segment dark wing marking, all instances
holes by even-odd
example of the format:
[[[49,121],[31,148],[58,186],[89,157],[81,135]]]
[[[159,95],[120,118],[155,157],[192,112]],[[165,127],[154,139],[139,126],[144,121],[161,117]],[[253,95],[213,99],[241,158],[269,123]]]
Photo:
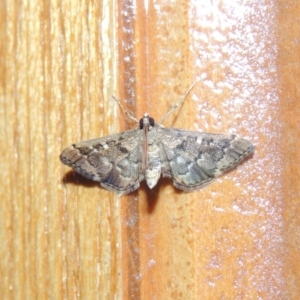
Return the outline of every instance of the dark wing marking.
[[[136,190],[139,186],[140,181],[144,179],[144,175],[140,174],[142,158],[142,133],[140,129],[130,130],[120,134],[117,134],[102,138],[84,141],[73,145],[65,149],[60,156],[60,160],[65,164],[73,168],[76,172],[89,179],[100,182],[101,186],[119,193],[125,194]]]
[[[188,191],[198,189],[211,181],[225,172],[235,167],[240,161],[253,152],[254,146],[247,140],[233,135],[205,133],[166,128],[159,128],[157,134],[161,137],[159,141],[160,145],[163,164],[162,171],[164,177],[172,177],[175,186],[183,190]]]

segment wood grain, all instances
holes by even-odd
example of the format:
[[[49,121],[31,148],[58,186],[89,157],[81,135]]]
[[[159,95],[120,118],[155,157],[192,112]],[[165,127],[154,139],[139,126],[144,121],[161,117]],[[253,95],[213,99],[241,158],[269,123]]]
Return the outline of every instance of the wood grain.
[[[167,1],[144,2],[116,1],[48,1],[12,2],[3,0],[0,12],[0,133],[1,149],[0,264],[0,294],[2,299],[253,299],[298,299],[300,294],[300,230],[300,177],[299,164],[300,92],[298,83],[300,74],[299,22],[300,4],[296,1],[245,1],[235,2]],[[169,180],[162,180],[151,192],[143,183],[139,191],[121,198],[74,173],[58,161],[59,152],[74,142],[103,136],[134,127],[112,99],[113,94],[139,118],[146,111],[158,122],[171,106],[180,100],[191,84],[199,80],[183,105],[167,119],[164,125],[193,130],[236,133],[251,140],[256,146],[255,154],[236,169],[199,191],[189,194],[177,191]]]

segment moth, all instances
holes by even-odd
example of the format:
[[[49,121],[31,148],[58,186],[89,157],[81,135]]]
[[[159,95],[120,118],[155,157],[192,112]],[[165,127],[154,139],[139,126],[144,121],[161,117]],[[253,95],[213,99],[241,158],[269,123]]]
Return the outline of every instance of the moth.
[[[162,123],[172,111],[176,109],[184,100],[191,88],[190,88],[182,101],[172,107],[160,123],[156,124],[153,119],[146,112],[140,120],[138,128],[96,139],[84,141],[74,144],[64,150],[60,156],[61,162],[71,167],[74,171],[89,179],[100,182],[102,187],[120,194],[127,194],[138,189],[142,180],[146,180],[147,185],[151,189],[156,185],[161,176],[171,178],[175,187],[185,191],[193,191],[200,188],[225,172],[233,168],[240,162],[254,151],[254,147],[247,139],[228,134],[207,133],[162,127]],[[138,122],[138,120],[125,111],[128,116]],[[122,108],[124,107],[118,102]]]

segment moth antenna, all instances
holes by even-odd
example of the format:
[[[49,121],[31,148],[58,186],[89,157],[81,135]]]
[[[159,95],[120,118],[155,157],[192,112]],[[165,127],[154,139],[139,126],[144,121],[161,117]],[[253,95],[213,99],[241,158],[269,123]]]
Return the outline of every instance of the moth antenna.
[[[124,107],[118,99],[114,96],[112,96],[115,101],[117,102],[121,109],[126,115],[129,118],[137,123],[139,123],[139,120],[135,117],[131,111],[124,108]]]
[[[178,103],[174,104],[168,112],[167,112],[159,123],[161,125],[167,118],[170,114],[180,106],[181,106],[183,102],[184,102],[188,95],[195,85],[195,84],[199,82],[199,80],[197,81],[195,81],[189,88],[186,92],[183,97]]]

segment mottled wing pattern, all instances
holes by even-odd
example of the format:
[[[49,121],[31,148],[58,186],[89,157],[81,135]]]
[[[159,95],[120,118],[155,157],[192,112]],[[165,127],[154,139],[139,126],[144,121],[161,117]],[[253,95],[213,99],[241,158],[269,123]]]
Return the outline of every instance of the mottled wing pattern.
[[[165,177],[171,177],[175,186],[180,189],[187,191],[198,189],[211,181],[216,177],[234,167],[254,150],[253,145],[247,140],[234,135],[218,134],[196,132],[177,129],[156,127],[160,148],[162,164],[162,175]]]
[[[70,166],[78,173],[89,179],[100,182],[101,186],[107,189],[124,194],[129,193],[137,189],[140,185],[140,181],[144,179],[144,174],[141,173],[142,153],[142,130],[138,129],[134,130],[130,130],[120,134],[117,134],[102,138],[80,142],[65,149],[60,156],[60,160],[65,164]]]

